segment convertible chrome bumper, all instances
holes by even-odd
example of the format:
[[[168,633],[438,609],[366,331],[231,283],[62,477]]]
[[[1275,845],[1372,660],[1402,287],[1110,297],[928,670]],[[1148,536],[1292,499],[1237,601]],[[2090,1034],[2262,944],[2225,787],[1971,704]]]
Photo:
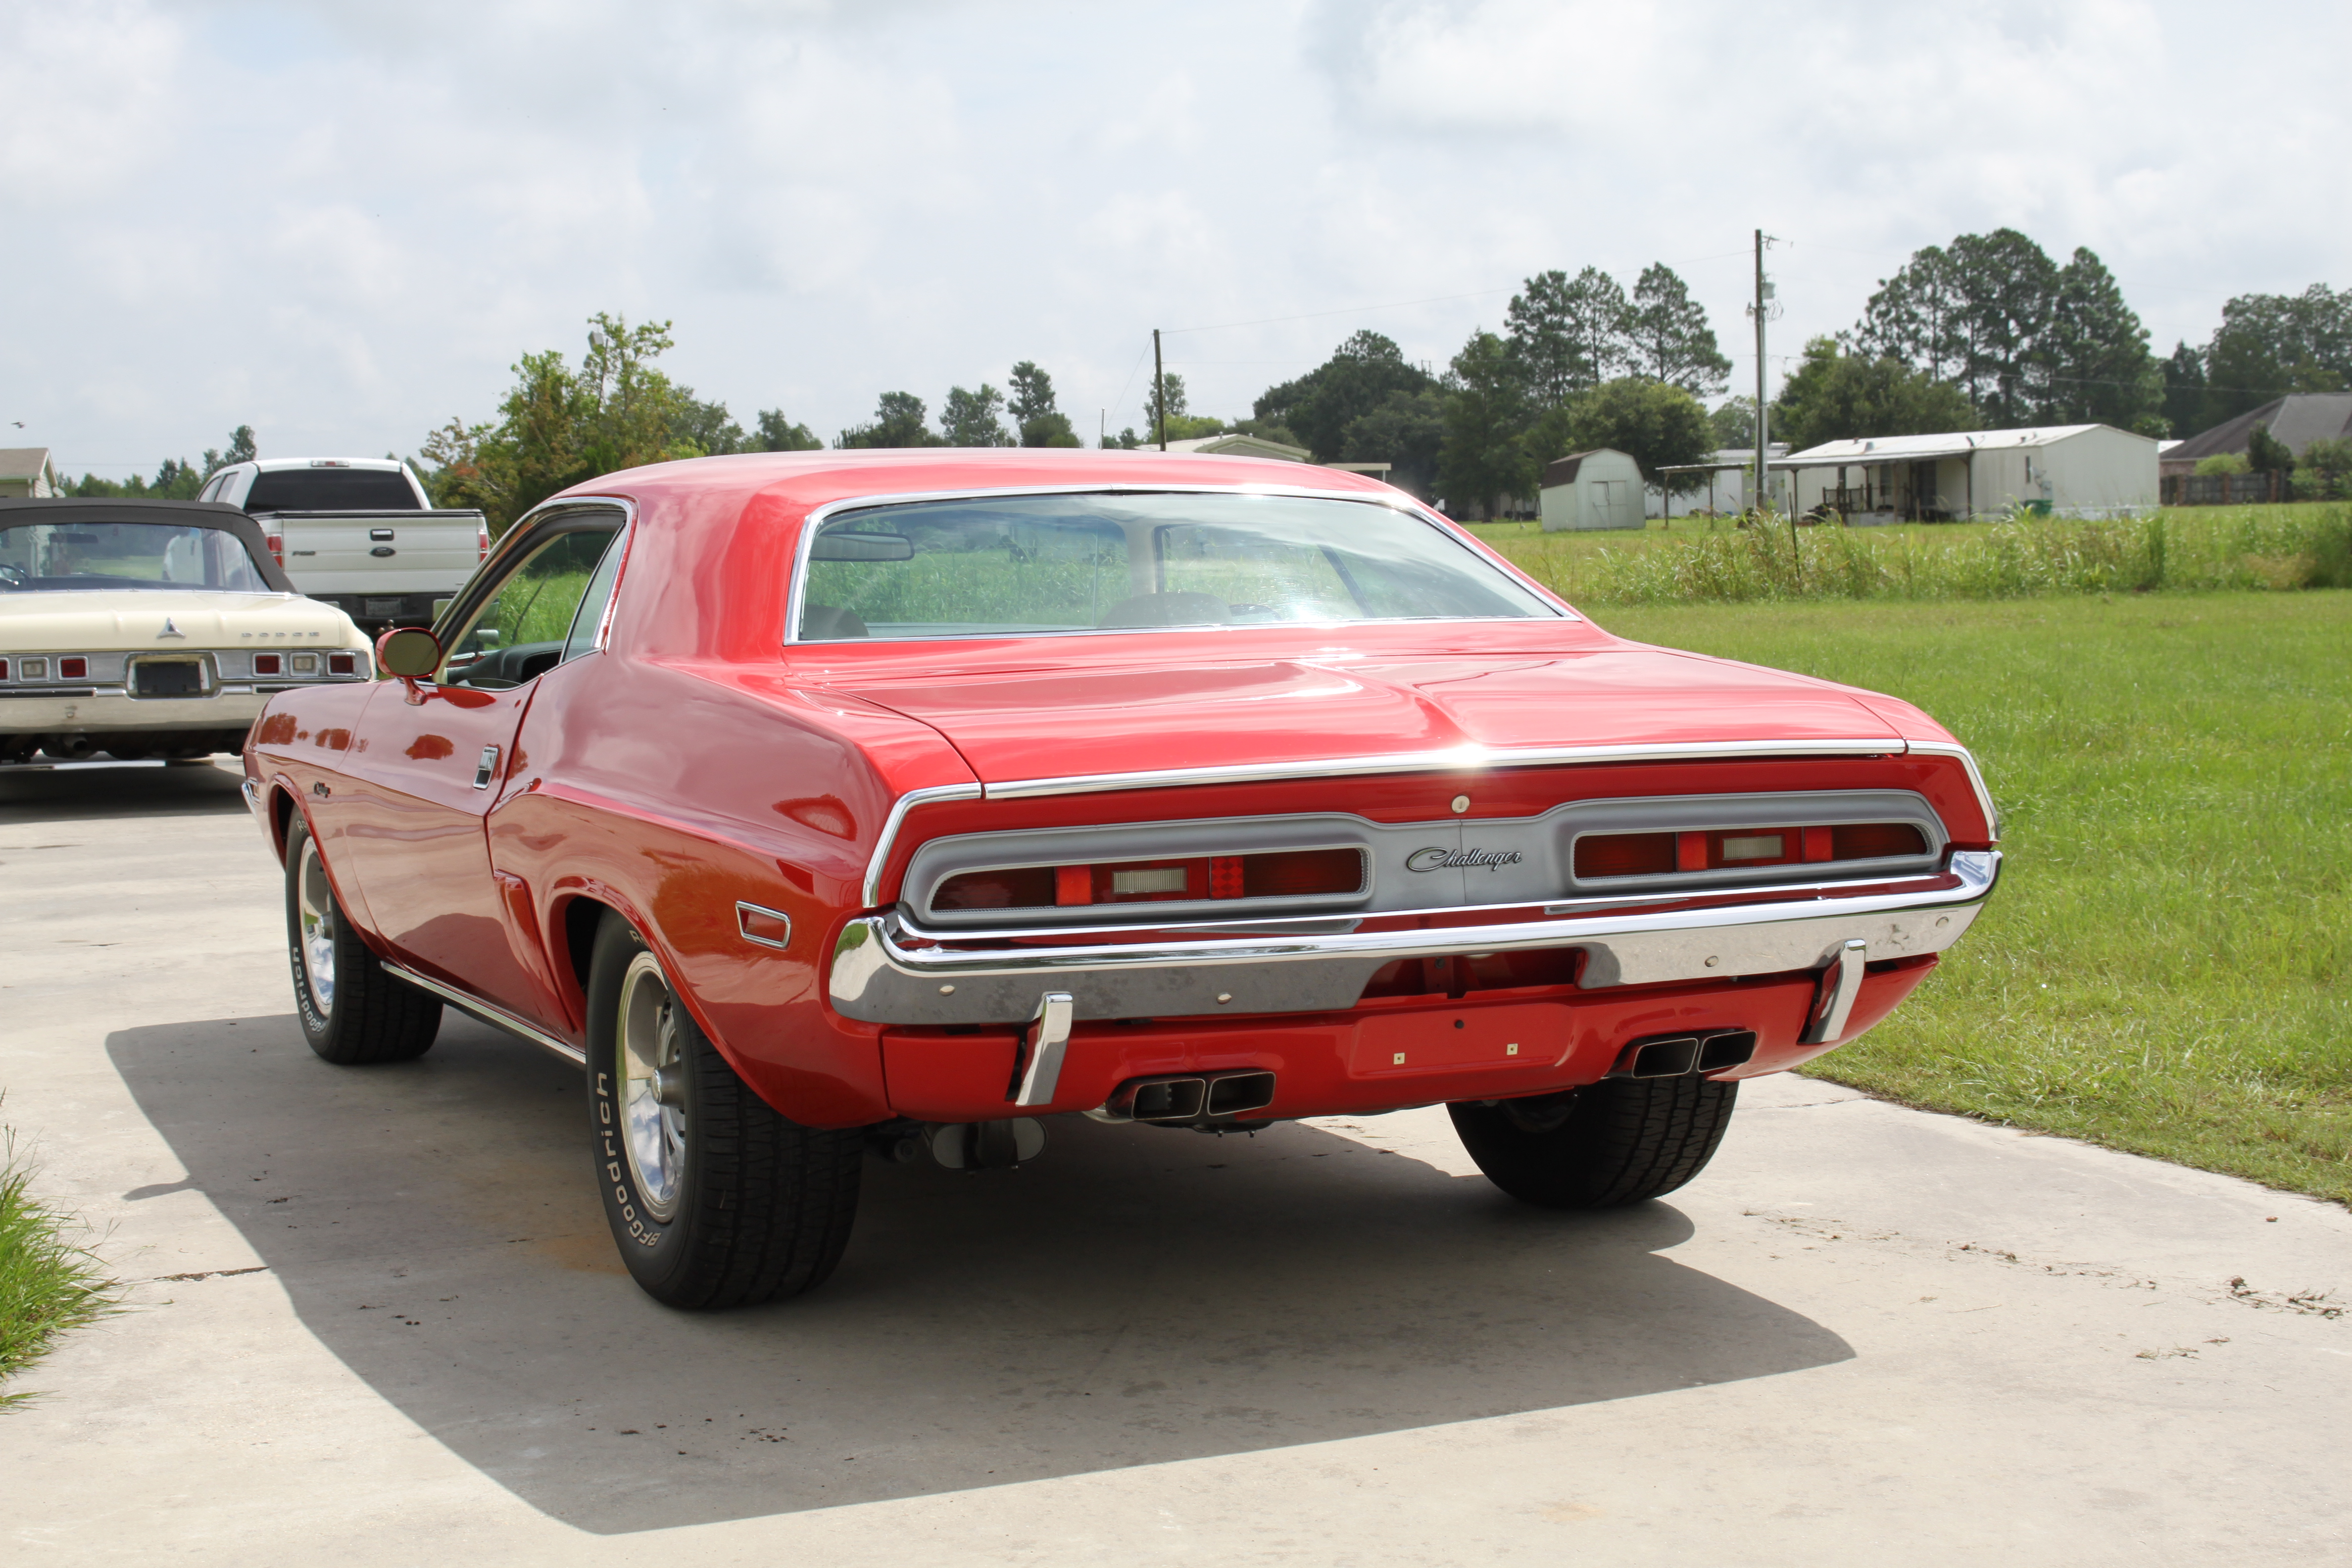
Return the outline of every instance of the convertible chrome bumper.
[[[1264,921],[1208,931],[1135,928],[941,932],[919,929],[895,912],[853,920],[838,938],[828,984],[832,1005],[845,1017],[913,1026],[1017,1024],[1031,1018],[1044,991],[1070,992],[1081,1019],[1331,1011],[1351,1008],[1376,971],[1393,960],[1574,947],[1585,952],[1580,988],[1716,980],[1823,967],[1858,940],[1868,962],[1942,952],[1967,931],[1999,877],[1998,851],[1958,851],[1941,875],[1861,886],[1774,889],[1748,897],[1687,900],[1673,909],[1550,906],[1538,917],[1452,926],[1389,919]]]

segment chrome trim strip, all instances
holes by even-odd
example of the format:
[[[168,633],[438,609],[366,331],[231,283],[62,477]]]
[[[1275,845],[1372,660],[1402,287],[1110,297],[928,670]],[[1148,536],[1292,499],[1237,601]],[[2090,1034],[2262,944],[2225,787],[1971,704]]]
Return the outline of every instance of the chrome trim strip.
[[[1281,496],[1354,501],[1384,506],[1435,528],[1486,565],[1497,565],[1509,576],[1530,588],[1565,621],[1582,622],[1586,618],[1558,595],[1453,522],[1408,495],[1294,484],[1187,484],[1180,482],[1099,481],[1067,485],[1029,484],[846,497],[814,508],[803,519],[788,588],[786,645],[798,645],[809,556],[816,532],[833,515],[847,510],[930,502],[1037,495],[1109,494],[1225,494]],[[966,638],[871,639],[877,642],[964,640],[1006,640],[1039,633],[975,633]],[[1092,628],[1123,635],[1138,631],[1198,630],[1209,628]],[[1470,619],[1515,619],[1518,617],[1408,617],[1416,620]],[[1383,622],[1349,620],[1335,625],[1370,625]]]
[[[1913,752],[1956,757],[1962,763],[1984,816],[1985,822],[1995,841],[1999,840],[2000,834],[2000,814],[1971,752],[1957,742],[1908,742],[1906,749]]]
[[[1391,960],[1576,947],[1587,953],[1580,988],[1727,979],[1815,968],[1861,940],[1864,959],[1941,952],[1965,932],[1997,881],[2001,856],[1993,851],[1960,851],[1950,858],[1957,886],[1835,899],[1792,899],[1738,906],[1372,932],[1355,930],[1230,931],[1148,944],[1087,942],[1055,947],[908,947],[909,929],[894,913],[852,920],[841,934],[826,984],[831,1004],[845,1016],[865,1021],[909,1024],[1009,1022],[1030,1014],[1041,990],[1068,991],[1083,1017],[1192,1016],[1224,1010],[1223,992],[1249,993],[1240,1012],[1345,1010],[1377,967]]]
[[[585,1052],[504,1009],[457,988],[429,978],[394,961],[384,960],[382,966],[406,983],[436,996],[483,1021],[540,1047],[574,1065],[585,1066]]]
[[[787,913],[744,901],[739,900],[735,906],[738,916],[739,933],[748,942],[778,951],[788,951],[793,927],[791,917]],[[746,917],[752,914],[762,915],[782,922],[785,933],[781,941],[752,934],[746,922]]]
[[[879,902],[879,889],[883,872],[897,836],[907,815],[917,806],[935,801],[982,799],[984,794],[983,785],[976,783],[926,787],[908,791],[898,798],[886,819],[865,873],[861,900],[868,907]]]
[[[1672,745],[1638,744],[1535,748],[1496,748],[1470,745],[1440,751],[1306,761],[1060,776],[987,784],[987,799],[1016,799],[1118,790],[1282,781],[1330,775],[1481,770],[1491,768],[1780,756],[1900,755],[1906,747],[1902,739],[1892,737],[1698,742]]]

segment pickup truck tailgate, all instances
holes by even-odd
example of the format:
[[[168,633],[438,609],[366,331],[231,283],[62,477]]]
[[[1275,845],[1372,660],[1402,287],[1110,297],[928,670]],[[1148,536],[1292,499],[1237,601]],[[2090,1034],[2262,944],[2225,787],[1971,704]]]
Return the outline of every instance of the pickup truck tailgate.
[[[282,539],[284,569],[297,588],[310,595],[452,595],[471,575],[480,558],[481,512],[452,510],[387,512],[280,512],[257,515],[263,530]]]

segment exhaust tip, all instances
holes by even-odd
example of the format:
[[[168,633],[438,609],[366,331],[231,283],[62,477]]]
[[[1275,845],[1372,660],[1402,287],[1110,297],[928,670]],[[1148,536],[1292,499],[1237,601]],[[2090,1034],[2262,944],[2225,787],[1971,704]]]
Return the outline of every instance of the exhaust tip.
[[[1716,1073],[1748,1064],[1755,1055],[1759,1038],[1754,1031],[1740,1029],[1654,1037],[1634,1041],[1625,1047],[1608,1077],[1621,1079],[1651,1079]]]
[[[1219,1077],[1210,1080],[1206,1107],[1207,1113],[1211,1118],[1236,1117],[1265,1109],[1272,1104],[1276,1095],[1276,1076],[1269,1070]]]
[[[1701,1042],[1697,1071],[1710,1073],[1745,1065],[1753,1058],[1759,1043],[1753,1030],[1736,1030],[1706,1036]]]
[[[1140,1122],[1160,1125],[1216,1127],[1271,1106],[1276,1092],[1276,1075],[1269,1070],[1208,1075],[1189,1075],[1136,1079],[1120,1086],[1099,1109],[1084,1112],[1093,1120],[1114,1122]]]

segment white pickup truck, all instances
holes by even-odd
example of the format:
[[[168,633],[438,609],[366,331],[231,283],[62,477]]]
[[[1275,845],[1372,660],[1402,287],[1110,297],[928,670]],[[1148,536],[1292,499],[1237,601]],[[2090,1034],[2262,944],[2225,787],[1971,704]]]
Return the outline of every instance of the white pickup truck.
[[[451,599],[488,552],[489,535],[483,512],[471,510],[435,510],[406,464],[388,458],[265,458],[231,465],[211,478],[198,499],[236,506],[256,518],[285,574],[300,594],[338,605],[372,634],[395,625],[430,626],[438,602]]]

